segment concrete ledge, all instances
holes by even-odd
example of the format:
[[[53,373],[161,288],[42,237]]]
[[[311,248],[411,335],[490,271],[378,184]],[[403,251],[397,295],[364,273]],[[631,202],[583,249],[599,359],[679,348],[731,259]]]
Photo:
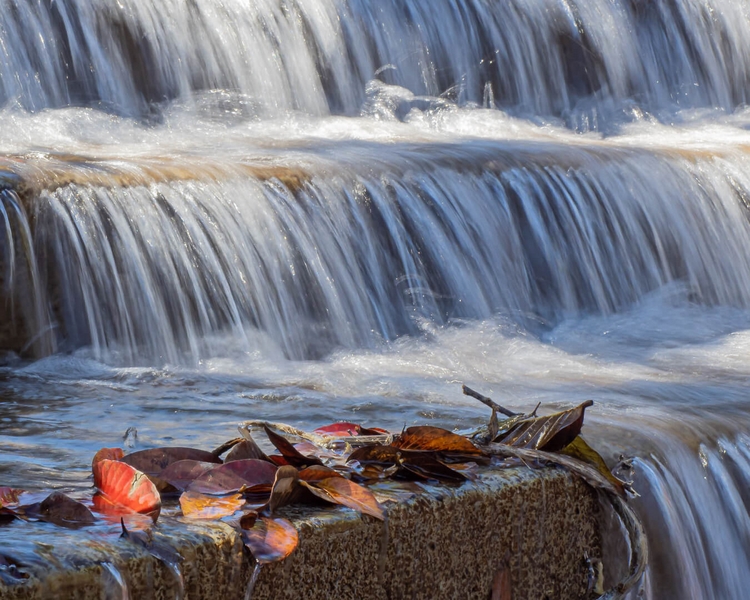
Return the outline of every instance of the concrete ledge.
[[[458,488],[436,487],[405,502],[388,504],[389,525],[346,509],[290,509],[280,515],[291,519],[300,533],[300,547],[284,562],[263,567],[252,600],[311,599],[489,599],[493,579],[504,558],[508,557],[514,599],[581,599],[586,593],[588,576],[584,555],[601,556],[597,493],[564,470],[515,468],[483,471],[478,481]],[[14,553],[14,537],[33,547],[36,560],[31,560],[30,552],[17,547],[15,556],[26,559],[29,578],[16,584],[0,583],[0,598],[12,600],[59,598],[92,599],[96,598],[173,599],[179,589],[176,572],[135,544],[119,538],[112,527],[106,534],[93,528],[70,532],[42,524],[16,522],[0,528],[0,552]],[[242,600],[252,569],[251,560],[235,532],[225,523],[189,521],[165,516],[155,529],[154,540],[175,549],[183,558],[181,570],[185,600],[209,599]],[[127,597],[116,581],[118,571],[127,586]],[[113,565],[116,571],[106,569],[104,563]]]

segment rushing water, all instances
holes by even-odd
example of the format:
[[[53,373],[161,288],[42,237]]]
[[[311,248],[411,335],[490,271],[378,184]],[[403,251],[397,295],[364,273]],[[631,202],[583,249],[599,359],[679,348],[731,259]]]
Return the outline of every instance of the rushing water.
[[[261,417],[311,428],[341,418],[393,429],[426,422],[465,430],[487,420],[485,408],[459,394],[463,382],[519,411],[541,402],[550,410],[592,398],[585,433],[613,463],[621,452],[636,456],[637,506],[646,521],[654,557],[643,586],[646,598],[743,598],[750,583],[750,244],[750,83],[750,4],[735,0],[380,0],[184,0],[122,2],[0,0],[0,341],[0,484],[86,493],[91,455],[101,446],[179,444],[213,447],[233,435],[237,421]],[[18,529],[0,529],[0,544],[33,553],[14,537]]]

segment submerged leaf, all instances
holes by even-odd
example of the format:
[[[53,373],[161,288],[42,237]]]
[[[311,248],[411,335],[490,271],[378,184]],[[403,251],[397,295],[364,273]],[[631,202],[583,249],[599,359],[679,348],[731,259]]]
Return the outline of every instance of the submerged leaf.
[[[378,502],[372,492],[366,488],[345,478],[339,477],[331,478],[309,483],[304,481],[300,483],[309,489],[313,494],[322,499],[333,503],[342,505],[383,520],[385,519],[385,513],[382,506]]]
[[[206,495],[195,492],[184,492],[180,497],[180,505],[184,516],[193,519],[219,519],[233,514],[246,503],[241,494],[237,494],[219,497]]]
[[[300,452],[285,438],[271,429],[265,424],[264,429],[271,442],[282,455],[288,464],[300,468],[306,466],[323,464],[321,460],[314,456],[305,456]]]
[[[583,423],[585,409],[594,403],[588,400],[575,408],[545,416],[532,418],[521,422],[494,441],[507,445],[522,448],[529,448],[553,452],[559,451],[573,441],[580,433]]]
[[[274,480],[277,467],[266,461],[254,459],[245,459],[219,465],[205,472],[198,477],[188,486],[188,490],[205,494],[216,495],[231,494],[247,489],[251,490],[259,486],[266,486],[268,492]]]
[[[104,459],[94,465],[94,483],[109,504],[126,508],[138,513],[149,514],[155,522],[161,508],[161,499],[158,491],[155,486],[147,476],[133,467],[123,462]],[[107,502],[101,504],[107,507]]]
[[[296,549],[299,540],[297,531],[289,521],[278,518],[258,517],[250,529],[243,529],[241,533],[243,541],[252,553],[258,563],[263,564],[277,562],[286,558]]]
[[[54,492],[39,504],[39,517],[43,520],[59,526],[73,528],[94,523],[96,519],[88,507],[81,503],[60,492]]]
[[[587,442],[579,435],[573,441],[559,452],[571,457],[576,458],[593,466],[611,483],[622,497],[626,496],[624,483],[614,476],[599,453],[589,446]]]

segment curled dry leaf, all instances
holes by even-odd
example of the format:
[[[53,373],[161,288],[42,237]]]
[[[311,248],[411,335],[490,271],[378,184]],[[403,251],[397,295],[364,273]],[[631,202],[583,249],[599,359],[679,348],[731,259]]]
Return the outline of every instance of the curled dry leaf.
[[[159,478],[168,483],[180,491],[185,491],[193,481],[208,471],[217,467],[216,463],[191,460],[181,460],[171,464],[159,474]]]
[[[316,496],[324,500],[351,508],[362,513],[370,515],[381,520],[385,520],[385,513],[383,508],[370,490],[345,478],[339,477],[331,478],[309,483],[303,481],[299,482],[308,489]]]
[[[211,496],[189,491],[184,493],[180,497],[180,505],[184,516],[193,519],[218,519],[232,515],[244,505],[245,501],[241,494],[235,494],[228,496]]]
[[[231,494],[243,490],[269,493],[276,473],[277,467],[268,462],[255,459],[245,459],[219,465],[205,472],[197,478],[188,486],[188,490],[204,494],[215,495]]]
[[[128,511],[150,515],[154,521],[158,518],[161,507],[161,500],[158,490],[148,477],[143,473],[123,462],[104,459],[94,465],[94,483],[100,492],[98,505],[96,495],[94,501],[97,508],[102,507],[103,511],[109,514],[118,507],[124,508]]]
[[[297,531],[291,523],[285,519],[264,517],[257,517],[251,528],[241,530],[242,539],[259,564],[278,562],[286,558],[296,549],[299,540]]]
[[[519,448],[528,448],[554,452],[558,451],[571,443],[579,434],[583,424],[585,409],[594,403],[588,400],[575,408],[545,416],[532,418],[521,422],[500,437],[496,442]]]
[[[95,454],[92,460],[92,470],[94,465],[100,461],[105,459],[114,460],[121,460],[124,456],[124,451],[120,448],[102,448]]]
[[[314,456],[305,456],[300,452],[285,438],[271,429],[265,424],[264,429],[270,441],[282,455],[288,464],[300,468],[312,465],[323,465],[322,461]]]
[[[587,463],[593,466],[613,485],[617,492],[621,497],[625,497],[626,493],[626,487],[624,482],[614,476],[602,457],[579,435],[568,445],[559,452]]]

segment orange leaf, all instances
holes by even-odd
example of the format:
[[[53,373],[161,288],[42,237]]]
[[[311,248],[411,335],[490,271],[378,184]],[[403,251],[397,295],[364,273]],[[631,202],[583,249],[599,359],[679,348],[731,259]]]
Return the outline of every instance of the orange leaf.
[[[466,455],[482,455],[481,451],[467,438],[444,429],[431,426],[419,426],[408,428],[392,442],[392,446],[404,450],[411,450],[428,451]]]
[[[121,506],[138,513],[149,514],[155,521],[158,517],[161,507],[161,500],[158,490],[147,476],[124,462],[103,459],[94,465],[94,481],[95,485],[110,504]]]
[[[299,482],[306,487],[314,494],[320,498],[336,504],[342,505],[372,516],[381,520],[385,520],[385,513],[382,506],[378,502],[372,492],[360,485],[342,477],[334,477],[311,483]]]
[[[184,492],[180,497],[180,505],[184,516],[194,519],[219,519],[233,514],[245,504],[242,494],[237,494],[222,497],[210,496],[194,492]]]
[[[102,448],[95,454],[92,460],[92,469],[95,464],[100,461],[105,459],[114,460],[119,460],[123,458],[124,454],[123,450],[120,448]]]
[[[252,527],[241,532],[242,538],[245,544],[250,550],[258,563],[265,564],[283,560],[295,550],[299,540],[297,531],[289,521],[278,518],[258,517]]]

